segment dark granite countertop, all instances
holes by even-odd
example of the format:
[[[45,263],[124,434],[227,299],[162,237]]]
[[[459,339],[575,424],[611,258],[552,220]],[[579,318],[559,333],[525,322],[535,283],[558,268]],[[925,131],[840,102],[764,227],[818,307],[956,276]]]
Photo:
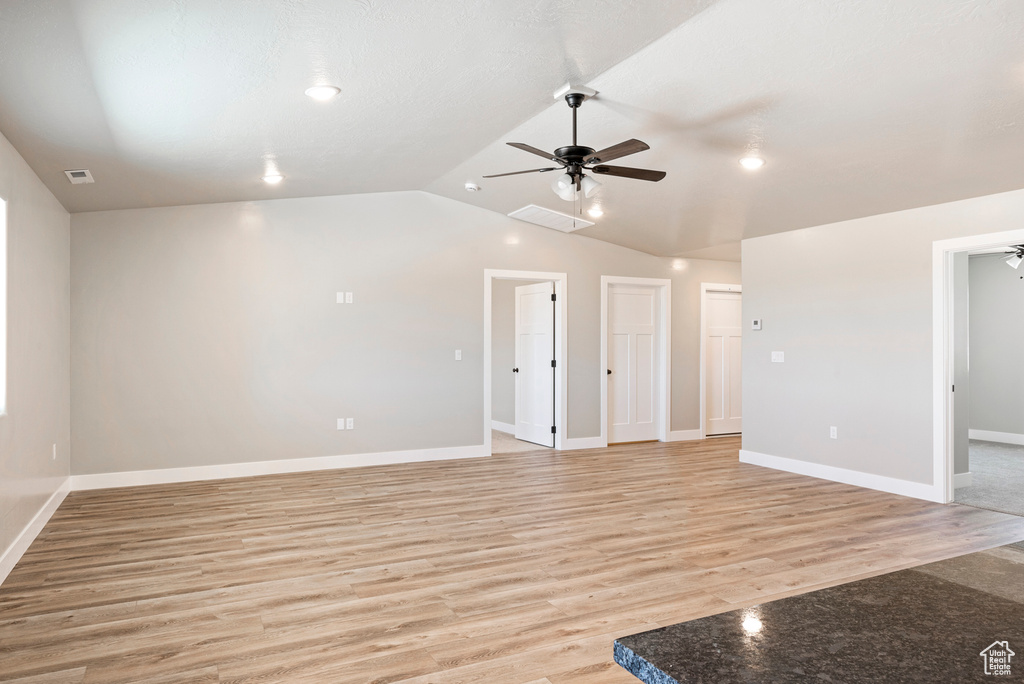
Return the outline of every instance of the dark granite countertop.
[[[615,642],[615,661],[647,684],[783,684],[799,682],[834,683],[905,683],[954,684],[969,682],[1024,682],[1024,548],[1008,546],[850,583],[621,638]],[[986,664],[994,671],[999,665],[1009,659],[1009,674],[986,674]],[[980,653],[992,644],[988,659]]]

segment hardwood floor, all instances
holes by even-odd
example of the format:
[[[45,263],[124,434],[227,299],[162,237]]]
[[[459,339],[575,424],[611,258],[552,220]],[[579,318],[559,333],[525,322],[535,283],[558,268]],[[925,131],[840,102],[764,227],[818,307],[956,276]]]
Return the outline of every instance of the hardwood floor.
[[[1024,539],[1024,518],[956,505],[944,506],[740,464],[737,438],[673,444],[642,444],[576,452],[532,452],[476,459],[71,493],[0,589],[0,680],[25,682],[358,682],[542,684],[637,684],[611,660],[614,637]]]

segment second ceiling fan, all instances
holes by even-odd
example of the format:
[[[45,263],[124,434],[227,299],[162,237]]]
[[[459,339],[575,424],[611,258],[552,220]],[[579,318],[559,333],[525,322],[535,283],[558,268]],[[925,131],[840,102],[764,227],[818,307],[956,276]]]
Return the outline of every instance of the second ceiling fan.
[[[506,144],[544,158],[559,165],[550,167],[483,176],[485,178],[492,178],[530,173],[541,173],[559,170],[563,171],[555,181],[553,188],[558,196],[567,201],[573,201],[581,191],[588,198],[596,191],[600,184],[584,172],[596,174],[621,177],[656,182],[664,178],[667,174],[662,171],[607,165],[606,162],[650,149],[646,143],[636,139],[631,139],[601,150],[577,144],[577,110],[592,92],[576,87],[565,94],[565,99],[572,112],[572,144],[557,149],[550,153],[524,143],[512,142]]]

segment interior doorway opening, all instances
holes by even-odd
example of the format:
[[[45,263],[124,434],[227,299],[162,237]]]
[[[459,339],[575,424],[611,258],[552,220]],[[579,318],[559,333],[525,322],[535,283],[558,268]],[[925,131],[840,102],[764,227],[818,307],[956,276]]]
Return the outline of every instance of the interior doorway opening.
[[[956,501],[956,490],[973,487],[976,474],[970,470],[971,431],[970,402],[971,375],[970,370],[969,294],[965,299],[964,286],[969,287],[969,255],[1005,251],[1008,246],[1024,243],[1024,229],[937,241],[933,243],[933,483],[932,499],[946,503]],[[1017,284],[1024,288],[1024,273],[1003,264],[1007,275],[1014,276]],[[973,436],[991,436],[998,431],[976,431]],[[1024,432],[1019,439],[1024,441]]]
[[[566,321],[567,301],[567,275],[562,273],[486,269],[484,295],[484,443],[488,454],[564,448],[567,408],[565,388],[567,376],[564,360],[567,355]]]
[[[1024,369],[1019,362],[1020,351],[1024,346],[1024,298],[1024,275],[1019,268],[1024,260],[1016,256],[1017,245],[1007,245],[1001,248],[975,250],[954,253],[952,266],[953,290],[952,350],[953,380],[953,502],[1024,517],[1024,402]]]

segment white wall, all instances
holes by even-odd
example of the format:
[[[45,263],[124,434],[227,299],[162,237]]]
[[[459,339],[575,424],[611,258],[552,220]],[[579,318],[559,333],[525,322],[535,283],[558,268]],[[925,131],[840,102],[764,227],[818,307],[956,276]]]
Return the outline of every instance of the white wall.
[[[59,502],[69,474],[70,434],[69,399],[70,395],[69,216],[5,138],[0,135],[0,196],[7,201],[8,217],[7,414],[0,416],[0,582],[7,575],[52,509]],[[57,444],[57,460],[52,459],[52,445]]]
[[[1024,191],[1016,191],[746,240],[743,244],[744,317],[765,319],[763,332],[748,332],[744,338],[744,451],[795,460],[795,466],[840,477],[838,471],[824,471],[822,466],[871,476],[857,480],[880,488],[902,482],[931,485],[933,469],[932,426],[932,242],[941,239],[1018,229],[1024,224]],[[785,363],[770,363],[772,350],[785,351]],[[829,439],[829,426],[838,426],[839,440]],[[906,492],[923,492],[921,487],[908,486]]]
[[[1024,266],[1015,271],[1004,262],[1001,255],[971,257],[970,266],[970,361],[971,385],[970,429],[1024,436],[1024,278]]]
[[[74,474],[89,474],[482,444],[483,273],[485,268],[568,272],[568,437],[599,435],[600,275],[673,278],[674,383],[673,430],[698,427],[698,301],[700,280],[738,282],[739,264],[690,260],[677,272],[670,261],[576,235],[566,235],[423,192],[402,192],[75,214],[72,218],[72,385]],[[356,430],[340,432],[334,426],[337,417],[354,417]],[[335,291],[354,291],[353,305],[335,304]],[[463,362],[454,361],[454,349],[463,349]]]

